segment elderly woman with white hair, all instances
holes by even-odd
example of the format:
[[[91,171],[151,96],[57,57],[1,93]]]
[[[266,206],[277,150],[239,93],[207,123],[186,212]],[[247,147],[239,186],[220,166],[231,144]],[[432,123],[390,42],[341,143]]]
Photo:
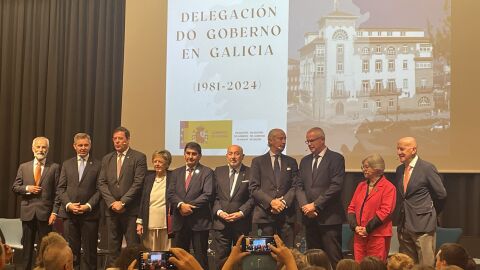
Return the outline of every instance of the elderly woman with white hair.
[[[394,210],[396,201],[396,190],[394,185],[384,177],[385,163],[382,157],[378,154],[373,154],[366,157],[362,162],[362,169],[365,180],[359,183],[354,194],[347,210],[348,214],[348,221],[352,230],[355,232],[354,237],[354,254],[355,260],[359,262],[366,256],[374,256],[384,261],[386,261],[390,245],[390,241],[392,234],[392,223],[391,216]]]

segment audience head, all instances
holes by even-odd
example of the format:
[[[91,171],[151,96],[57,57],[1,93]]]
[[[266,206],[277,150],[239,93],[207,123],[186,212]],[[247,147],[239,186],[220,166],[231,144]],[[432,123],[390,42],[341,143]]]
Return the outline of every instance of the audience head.
[[[326,148],[325,143],[325,134],[323,130],[319,127],[316,127],[309,129],[306,134],[306,140],[305,142],[312,153],[313,155],[317,155],[323,151]]]
[[[286,137],[287,139],[285,132],[281,129],[276,128],[271,130],[270,130],[268,134],[268,145],[272,153],[279,154],[285,149],[286,143]]]
[[[3,269],[4,269],[6,263],[5,256],[5,252],[3,243],[0,242],[0,270]]]
[[[232,168],[235,169],[239,169],[239,168],[242,163],[244,157],[243,148],[240,146],[236,145],[232,145],[228,147],[226,156],[228,165]]]
[[[42,238],[38,251],[36,260],[36,264],[37,266],[45,268],[44,261],[44,254],[48,247],[51,246],[57,245],[64,246],[68,246],[68,244],[66,240],[59,234],[55,232],[50,232],[48,235]]]
[[[428,265],[423,265],[417,264],[413,266],[411,270],[434,270],[436,269],[432,266]]]
[[[463,268],[458,267],[460,266],[452,265],[448,265],[444,267],[441,269],[448,270],[463,270]]]
[[[128,246],[125,248],[123,248],[119,256],[115,262],[114,264],[114,268],[122,270],[127,270],[129,266],[133,261],[137,259],[138,255],[142,251],[146,249],[141,245],[134,245],[132,246]]]
[[[469,260],[469,256],[465,249],[460,245],[456,243],[445,243],[440,247],[438,252],[436,256],[436,270],[442,269],[446,266],[455,265],[463,269],[466,269]]]
[[[184,156],[186,163],[186,165],[190,168],[194,168],[199,162],[202,156],[201,147],[198,143],[194,142],[189,142],[185,145],[184,152]]]
[[[395,253],[388,258],[387,265],[387,269],[390,270],[409,270],[414,266],[414,262],[412,258],[405,254],[401,253]]]
[[[291,249],[291,252],[295,261],[295,265],[296,264],[298,269],[300,270],[305,268],[305,267],[309,266],[305,255],[296,249]]]
[[[342,259],[337,263],[336,270],[360,270],[360,266],[355,260],[351,259]]]
[[[302,268],[298,267],[298,270],[327,270],[323,267],[319,266],[315,266],[310,265],[308,266],[304,267],[306,268]]]
[[[476,264],[475,260],[471,257],[469,257],[467,265],[465,269],[466,270],[476,270]]]
[[[154,151],[152,155],[152,161],[154,168],[157,173],[166,173],[166,172],[169,167],[171,163],[172,159],[171,153],[167,150],[162,150],[160,151]]]
[[[384,160],[381,155],[377,154],[372,154],[363,159],[362,164],[362,170],[364,174],[365,178],[369,179],[373,177],[377,177],[383,175],[384,173],[385,168],[385,164]]]
[[[386,270],[387,268],[384,262],[376,257],[372,256],[365,256],[360,263],[360,269],[363,270]]]
[[[307,261],[310,265],[316,266],[320,266],[326,269],[327,270],[332,270],[331,262],[330,261],[326,253],[321,249],[310,249],[305,252],[305,254]]]
[[[43,258],[44,268],[50,270],[73,270],[73,254],[70,247],[66,243],[56,242],[55,243],[48,245],[45,249],[43,254]]]

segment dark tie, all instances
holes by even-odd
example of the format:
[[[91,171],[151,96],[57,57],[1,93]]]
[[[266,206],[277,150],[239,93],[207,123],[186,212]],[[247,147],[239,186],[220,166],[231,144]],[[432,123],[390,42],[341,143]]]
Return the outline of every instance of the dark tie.
[[[185,181],[185,190],[189,190],[188,189],[192,176],[193,172],[193,168],[188,168],[188,173],[187,177]]]
[[[280,168],[279,157],[281,155],[277,154],[275,155],[274,166],[274,175],[277,187],[281,186],[280,185],[280,172],[281,172]]]
[[[234,195],[233,194],[234,183],[236,171],[237,170],[233,169],[231,171],[229,182],[230,180],[230,196]]]
[[[316,154],[314,164],[312,168],[312,179],[316,179],[315,178],[317,175],[318,162],[320,157],[321,156],[317,155]]]
[[[80,158],[80,162],[78,170],[79,176],[79,182],[82,178],[85,167],[85,160],[82,158]]]

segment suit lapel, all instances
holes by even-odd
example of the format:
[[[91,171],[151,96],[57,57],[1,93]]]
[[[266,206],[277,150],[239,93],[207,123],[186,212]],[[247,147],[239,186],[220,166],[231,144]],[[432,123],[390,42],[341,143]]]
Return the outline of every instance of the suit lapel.
[[[267,172],[269,175],[268,180],[269,178],[273,186],[276,186],[275,177],[272,165],[272,161],[270,155],[270,151],[264,155],[264,161],[263,161],[265,168],[270,168]],[[283,158],[282,159],[283,161]]]
[[[188,194],[188,192],[192,187],[192,185],[195,185],[197,181],[196,181],[198,173],[199,175],[201,171],[201,167],[199,163],[195,168],[193,172],[192,171],[192,176],[189,185],[187,190],[186,188],[186,194]],[[184,173],[184,178],[186,181],[185,174],[186,172],[184,170],[183,175]],[[185,180],[184,182],[184,188],[185,186]]]
[[[328,164],[327,166],[328,160],[328,148],[324,155],[321,159],[319,164],[318,165],[317,170],[318,170],[316,174],[316,178],[312,180],[312,185],[316,182],[320,175],[320,172],[324,171],[328,171]],[[311,164],[313,161],[313,154],[311,158]],[[313,173],[312,174],[313,176]]]
[[[43,184],[44,179],[46,176],[49,170],[51,164],[47,162],[45,162],[45,166],[44,167],[42,175],[41,173],[40,183],[39,181],[39,186],[41,186],[42,182]]]
[[[245,167],[242,165],[238,175],[238,177],[234,187],[234,193],[233,191],[231,198],[230,196],[230,200],[235,197],[239,190],[239,188],[242,182],[245,178]]]
[[[89,156],[88,160],[85,162],[85,166],[81,179],[79,179],[79,183],[83,182],[84,179],[91,167],[93,163],[90,156]],[[78,162],[76,162],[77,166],[76,165],[77,171],[77,175],[78,173]]]

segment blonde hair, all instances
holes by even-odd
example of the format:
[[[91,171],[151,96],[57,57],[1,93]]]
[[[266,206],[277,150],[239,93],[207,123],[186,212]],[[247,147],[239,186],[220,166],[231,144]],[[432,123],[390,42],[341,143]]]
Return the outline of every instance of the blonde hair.
[[[362,160],[362,164],[366,162],[370,167],[371,168],[382,174],[384,173],[385,168],[385,164],[384,160],[381,155],[375,153],[366,157]]]
[[[388,258],[387,265],[387,269],[390,270],[410,270],[414,266],[414,262],[412,258],[405,254],[401,253],[395,253]]]

